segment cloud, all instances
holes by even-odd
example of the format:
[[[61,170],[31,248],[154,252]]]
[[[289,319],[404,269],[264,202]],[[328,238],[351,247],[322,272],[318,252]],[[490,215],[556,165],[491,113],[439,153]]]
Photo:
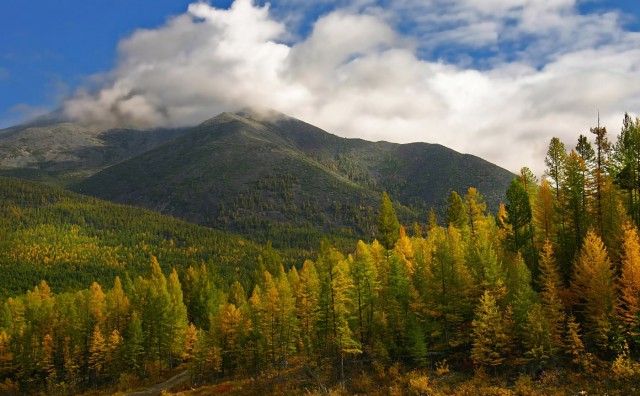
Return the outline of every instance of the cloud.
[[[640,34],[623,30],[617,11],[595,14],[579,14],[574,0],[537,1],[533,0],[443,0],[349,1],[334,0],[314,4],[329,9],[313,20],[308,32],[300,36],[298,12],[303,13],[309,3],[296,0],[276,1],[272,7],[254,5],[251,0],[236,0],[229,9],[219,9],[202,2],[191,4],[187,12],[154,29],[138,30],[119,44],[117,67],[108,74],[97,76],[95,87],[81,90],[63,104],[65,113],[73,119],[143,125],[182,125],[198,123],[218,113],[248,107],[271,108],[306,121],[342,136],[399,142],[420,141],[443,144],[456,150],[476,154],[516,172],[524,164],[540,174],[547,143],[555,135],[574,147],[577,135],[594,125],[598,109],[614,137],[624,112],[640,108],[640,86],[634,84],[640,68]],[[286,17],[283,8],[290,8],[292,17]],[[404,25],[398,21],[409,15]]]

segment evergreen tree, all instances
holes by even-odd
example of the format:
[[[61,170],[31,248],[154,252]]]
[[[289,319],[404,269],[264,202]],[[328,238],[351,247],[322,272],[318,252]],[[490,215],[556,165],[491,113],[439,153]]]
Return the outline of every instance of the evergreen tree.
[[[466,230],[469,222],[468,212],[463,200],[456,191],[451,191],[447,201],[446,222],[447,226],[452,225],[460,230]]]
[[[378,236],[379,241],[386,249],[390,250],[394,247],[399,235],[400,225],[396,215],[395,209],[394,209],[390,199],[386,192],[383,192],[381,205],[379,209],[377,218]]]
[[[378,285],[377,282],[377,272],[372,259],[368,246],[360,240],[357,244],[355,258],[350,257],[350,274],[353,281],[353,300],[355,304],[357,319],[357,332],[361,345],[366,345],[371,335],[373,318],[376,307],[376,301]]]
[[[507,245],[509,250],[515,253],[521,253],[529,266],[534,272],[537,271],[537,260],[533,239],[532,212],[528,193],[518,179],[513,179],[507,191],[507,203],[505,207],[507,215],[505,221],[509,226],[507,236]]]

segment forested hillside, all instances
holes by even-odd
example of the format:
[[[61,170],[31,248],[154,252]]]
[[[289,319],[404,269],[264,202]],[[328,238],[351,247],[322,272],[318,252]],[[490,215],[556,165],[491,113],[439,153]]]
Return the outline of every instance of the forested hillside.
[[[2,281],[0,285],[0,296],[5,297],[23,293],[45,278],[55,292],[86,288],[95,281],[105,284],[112,282],[115,276],[134,278],[147,271],[150,255],[159,256],[165,270],[175,267],[183,271],[191,265],[198,266],[205,264],[218,275],[228,278],[240,267],[243,273],[250,273],[259,255],[269,257],[269,250],[262,249],[238,236],[195,225],[150,211],[106,202],[58,189],[13,179],[0,177],[0,266],[2,270]]]
[[[543,394],[632,394],[640,374],[638,329],[640,324],[640,242],[637,227],[639,177],[640,121],[626,118],[617,142],[610,142],[605,128],[592,128],[596,143],[581,135],[575,150],[567,151],[563,143],[553,138],[546,157],[547,174],[540,184],[526,167],[507,189],[506,200],[494,216],[488,212],[484,196],[474,188],[447,196],[446,221],[440,225],[434,213],[424,222],[403,227],[386,192],[374,216],[377,239],[369,243],[361,241],[342,251],[324,242],[315,256],[285,267],[272,249],[263,250],[259,259],[254,246],[176,222],[168,233],[152,214],[113,205],[100,212],[94,200],[83,198],[70,207],[67,193],[4,179],[3,227],[11,227],[3,240],[3,263],[17,251],[41,261],[28,264],[65,269],[78,258],[90,257],[73,268],[96,280],[90,287],[75,290],[75,281],[53,288],[44,280],[23,295],[6,299],[0,310],[0,372],[3,392],[73,393],[88,388],[127,389],[161,377],[173,367],[188,368],[193,385],[251,376],[270,385],[260,392],[299,393],[311,389],[374,394]],[[69,228],[38,230],[29,225],[34,219],[68,219]],[[208,261],[225,266],[243,264],[247,267],[217,277]],[[98,233],[122,243],[91,248]],[[139,222],[138,234],[119,235],[115,229]],[[46,236],[56,241],[43,253],[35,242]],[[101,274],[83,270],[88,263],[110,269]],[[16,250],[16,240],[28,242]]]
[[[392,195],[401,220],[408,223],[427,217],[430,207],[436,207],[440,213],[450,189],[463,191],[472,186],[485,191],[489,206],[496,209],[513,174],[477,157],[461,154],[442,146],[420,143],[406,145],[341,138],[301,121],[277,113],[267,116],[249,113],[224,113],[197,126],[170,143],[108,168],[86,179],[72,188],[78,192],[117,202],[141,206],[205,225],[236,232],[262,244],[269,240],[278,248],[303,248],[328,233],[343,237],[370,238],[376,229],[373,220],[381,191],[387,191]]]

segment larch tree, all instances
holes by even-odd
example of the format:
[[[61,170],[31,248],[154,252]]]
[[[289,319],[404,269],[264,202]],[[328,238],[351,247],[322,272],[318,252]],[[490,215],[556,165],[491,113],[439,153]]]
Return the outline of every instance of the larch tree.
[[[609,160],[610,144],[608,140],[606,128],[600,126],[598,121],[598,126],[590,129],[590,132],[595,135],[596,155],[596,164],[594,177],[595,183],[595,193],[596,219],[595,223],[597,228],[601,235],[603,231],[602,210],[602,196],[605,180],[608,176],[607,168]]]
[[[286,362],[290,356],[296,352],[298,344],[299,334],[299,328],[296,313],[296,303],[295,296],[290,284],[289,279],[282,265],[275,283],[278,289],[280,301],[279,320],[280,327],[279,334],[279,357],[281,362]]]
[[[169,355],[169,350],[172,340],[172,335],[171,331],[172,325],[170,318],[172,305],[172,298],[167,289],[167,281],[155,256],[151,256],[150,269],[150,277],[147,279],[140,277],[137,280],[135,286],[136,301],[135,308],[139,310],[141,314],[142,329],[144,336],[144,344],[145,352],[150,356],[152,361],[156,361],[160,364],[164,363]]]
[[[545,174],[549,179],[555,193],[555,205],[557,230],[558,242],[558,246],[564,246],[566,237],[566,215],[564,211],[564,206],[561,204],[562,200],[562,188],[565,178],[566,164],[568,156],[565,145],[557,137],[553,137],[550,142],[545,159],[545,163],[546,167]],[[571,262],[571,257],[565,261]]]
[[[637,226],[640,222],[640,119],[634,120],[625,112],[622,129],[613,150],[613,167],[615,171],[615,182],[622,189],[626,191],[626,205],[627,211]]]
[[[593,197],[593,193],[596,159],[594,150],[591,144],[585,135],[580,135],[575,150],[581,159],[583,164],[582,169],[582,177],[584,181],[584,186],[582,196],[582,205],[585,211],[587,211],[590,204],[590,201]]]
[[[626,333],[635,339],[640,335],[640,240],[637,229],[629,223],[624,230],[624,238],[622,248],[621,273],[619,279],[620,301],[619,307],[620,317]]]
[[[108,350],[106,341],[99,326],[96,323],[89,348],[89,355],[88,364],[94,383],[95,384],[101,380],[103,371],[106,367]]]
[[[170,339],[170,351],[169,361],[172,366],[181,358],[184,352],[184,343],[188,326],[187,309],[183,301],[183,295],[181,286],[177,272],[174,267],[168,279],[167,290],[170,300],[170,308],[167,319],[169,321],[168,326],[168,331]]]
[[[563,261],[567,263],[571,262],[585,235],[589,227],[589,219],[587,207],[583,206],[583,193],[586,187],[584,176],[584,163],[581,157],[573,150],[567,159],[565,169],[565,177],[562,188],[563,196],[562,204],[564,213],[566,213],[566,226],[563,240],[562,251]]]
[[[231,303],[226,303],[221,310],[220,328],[222,339],[222,369],[223,373],[233,374],[239,364],[238,360],[242,353],[241,339],[244,319],[241,310]]]
[[[615,284],[615,273],[602,240],[595,232],[590,230],[586,235],[583,246],[577,259],[575,265],[571,288],[579,300],[580,309],[588,326],[589,335],[601,348],[606,349],[613,347],[611,343],[617,324],[617,296]]]
[[[507,359],[510,355],[513,347],[513,340],[508,317],[500,311],[497,301],[489,291],[485,291],[475,311],[475,317],[472,323],[473,332],[472,335],[472,341],[471,358],[476,366],[495,367],[504,364]]]
[[[570,315],[567,319],[566,330],[564,338],[564,347],[565,353],[573,364],[586,369],[590,363],[588,355],[582,338],[580,326],[574,316]]]
[[[560,292],[563,287],[563,282],[554,257],[552,244],[547,240],[540,254],[539,268],[540,272],[538,283],[540,291],[540,299],[542,312],[548,324],[548,329],[550,345],[548,349],[551,357],[553,357],[563,344],[563,328],[565,320],[565,313],[563,304],[560,298]]]
[[[377,307],[376,305],[378,285],[377,282],[377,271],[370,253],[369,248],[365,243],[360,240],[357,244],[355,257],[350,257],[349,261],[350,265],[350,274],[353,281],[353,300],[357,313],[357,331],[360,342],[363,346],[367,344],[372,332],[372,324],[374,316],[374,311]]]
[[[529,167],[521,167],[520,173],[518,177],[520,182],[523,186],[529,197],[530,203],[532,206],[538,189],[538,180]]]
[[[316,262],[319,276],[320,286],[319,306],[320,310],[319,317],[319,329],[324,336],[326,348],[333,351],[340,364],[342,377],[345,354],[361,353],[361,346],[355,339],[349,324],[352,302],[351,298],[353,285],[353,280],[350,275],[348,262],[341,253],[332,247],[325,245],[321,249]]]
[[[299,286],[296,292],[296,305],[298,318],[301,328],[301,341],[303,345],[303,349],[308,357],[313,353],[313,341],[315,338],[315,325],[318,315],[318,302],[320,291],[319,281],[317,272],[314,263],[309,260],[305,260],[299,274],[300,278]]]
[[[470,187],[464,198],[465,204],[468,210],[468,216],[471,236],[474,240],[478,233],[486,232],[487,222],[486,214],[487,206],[483,196],[478,191],[475,187]]]
[[[551,139],[545,159],[545,164],[547,168],[545,173],[551,180],[555,190],[556,200],[559,200],[560,196],[560,190],[564,176],[564,169],[567,156],[567,151],[564,144],[556,137]]]
[[[543,177],[540,187],[537,191],[533,206],[533,221],[536,232],[536,243],[538,248],[542,248],[546,240],[555,241],[556,237],[555,219],[555,202],[554,195],[548,180]]]
[[[455,329],[459,328],[459,324],[472,316],[472,308],[471,293],[473,286],[473,277],[466,266],[465,247],[460,231],[451,224],[448,229],[439,240],[435,241],[435,249],[430,273],[432,277],[432,281],[430,301],[433,311],[437,313],[441,326],[444,346],[447,348],[452,345],[460,345],[463,334],[456,334]]]
[[[130,313],[130,301],[123,289],[120,277],[116,276],[113,288],[107,292],[106,299],[107,331],[117,330],[122,335],[128,324]]]

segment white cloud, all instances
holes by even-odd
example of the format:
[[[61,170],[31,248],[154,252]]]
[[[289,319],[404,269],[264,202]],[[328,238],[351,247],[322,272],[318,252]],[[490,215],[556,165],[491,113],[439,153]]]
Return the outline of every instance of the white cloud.
[[[251,107],[268,107],[299,118],[343,136],[400,142],[422,141],[443,144],[460,151],[475,154],[515,171],[524,164],[541,173],[546,144],[555,135],[572,147],[579,133],[587,133],[599,109],[613,136],[617,132],[623,112],[637,110],[640,105],[640,86],[634,84],[640,68],[640,35],[623,30],[616,12],[585,16],[577,13],[574,0],[537,1],[533,0],[470,0],[448,1],[396,0],[387,5],[374,1],[349,2],[338,0],[322,3],[337,8],[317,18],[310,33],[287,44],[296,35],[286,18],[276,19],[268,7],[253,6],[251,0],[236,0],[230,9],[218,9],[204,3],[193,3],[186,14],[171,19],[164,27],[138,31],[120,43],[118,65],[95,91],[82,90],[64,104],[67,115],[79,119],[154,125],[194,124],[223,111]],[[419,56],[424,50],[438,52],[449,46],[452,51],[484,47],[489,57],[480,68],[472,58],[467,64]],[[407,32],[399,32],[398,19],[411,14],[412,28]],[[286,0],[287,6],[305,7],[296,0]],[[274,4],[274,15],[281,15],[283,4]],[[519,49],[515,52],[504,52],[504,44]]]

